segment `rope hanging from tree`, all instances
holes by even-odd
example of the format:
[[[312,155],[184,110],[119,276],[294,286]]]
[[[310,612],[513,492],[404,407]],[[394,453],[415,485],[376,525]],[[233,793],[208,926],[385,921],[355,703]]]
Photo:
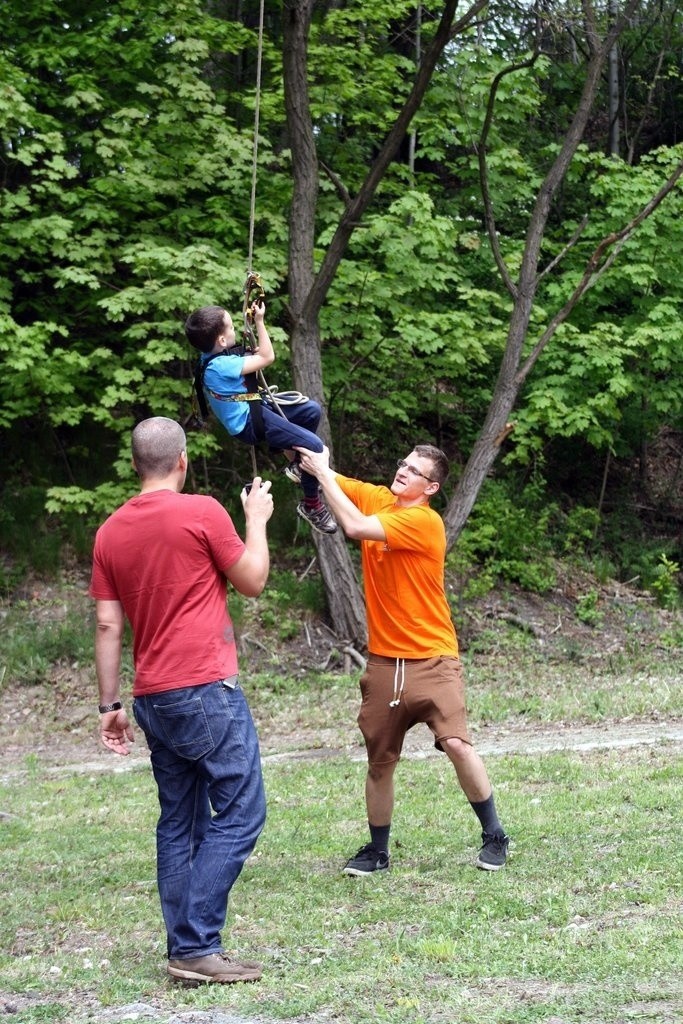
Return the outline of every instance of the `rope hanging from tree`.
[[[243,351],[255,353],[259,348],[254,324],[253,306],[264,299],[265,292],[260,275],[253,270],[253,260],[258,162],[258,146],[262,69],[265,0],[260,0],[255,91],[254,123],[252,149],[252,167],[248,243],[248,268],[243,293]],[[281,406],[305,403],[309,398],[297,391],[279,392],[277,386],[268,386],[262,370],[258,370],[254,376],[257,383],[259,396],[284,418],[287,418]],[[208,414],[208,408],[203,392],[203,372],[206,364],[198,364],[193,387],[193,409],[192,416],[195,422],[201,424]],[[253,477],[258,474],[255,446],[250,444]]]
[[[245,345],[253,350],[258,347],[253,323],[252,302],[252,292],[258,291],[256,302],[265,295],[260,276],[253,271],[253,254],[256,201],[258,138],[259,129],[263,42],[264,12],[265,0],[260,0],[259,15],[255,93],[254,124],[252,150],[252,168],[249,221],[247,275],[244,288],[243,315]],[[255,447],[250,447],[253,476],[257,476],[257,465]]]
[[[254,128],[252,154],[252,172],[248,250],[248,274],[252,274],[253,256],[253,244],[256,200],[258,142],[258,135],[259,129],[263,42],[264,16],[265,0],[260,1],[257,53],[257,62],[255,92]]]
[[[252,151],[252,169],[248,245],[248,267],[243,294],[243,329],[245,348],[255,351],[259,346],[254,329],[253,304],[262,300],[266,296],[260,275],[253,270],[254,233],[256,210],[256,195],[258,164],[258,146],[262,69],[265,0],[260,0],[255,91],[254,125]],[[261,369],[256,374],[261,389],[271,400],[273,408],[282,416],[286,418],[281,406],[297,404],[307,401],[307,397],[296,391],[278,392],[277,386],[269,387]],[[257,476],[257,466],[255,448],[251,445],[251,453],[253,473]]]

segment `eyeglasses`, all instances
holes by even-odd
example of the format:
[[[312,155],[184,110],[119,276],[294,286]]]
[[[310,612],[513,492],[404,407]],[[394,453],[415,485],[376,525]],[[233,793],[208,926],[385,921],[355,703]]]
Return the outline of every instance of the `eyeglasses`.
[[[405,460],[399,459],[396,466],[400,469],[406,469],[411,476],[421,477],[429,482],[435,482],[429,477],[422,473],[414,467],[407,463]]]

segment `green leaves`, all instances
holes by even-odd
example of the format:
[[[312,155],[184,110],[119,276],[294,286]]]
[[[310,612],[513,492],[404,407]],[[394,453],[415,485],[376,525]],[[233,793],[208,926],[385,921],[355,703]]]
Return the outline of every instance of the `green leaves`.
[[[232,115],[226,113],[223,72],[256,49],[255,33],[239,23],[212,18],[193,0],[142,9],[126,0],[115,5],[103,0],[55,18],[50,3],[33,0],[19,12],[0,11],[1,52],[0,129],[5,164],[0,225],[0,427],[9,430],[19,421],[39,417],[62,429],[104,423],[126,449],[129,426],[143,415],[156,411],[183,418],[189,410],[190,378],[194,355],[188,352],[181,327],[189,310],[206,302],[223,302],[238,312],[244,278],[252,143],[253,78],[231,101]],[[261,267],[272,290],[285,263],[280,241]],[[54,491],[50,508],[82,508],[77,485],[74,491]],[[129,478],[125,457],[111,468]],[[268,247],[268,226],[256,241]],[[261,142],[262,161],[270,157],[266,141]],[[282,239],[280,214],[271,218]]]
[[[25,422],[48,422],[68,443],[102,424],[119,454],[108,473],[129,480],[125,454],[129,426],[151,412],[186,418],[194,357],[183,337],[183,323],[191,308],[217,302],[239,317],[246,269],[258,269],[266,284],[269,328],[279,347],[276,375],[282,387],[292,383],[285,341],[292,329],[288,275],[321,261],[345,209],[360,186],[414,81],[418,59],[414,3],[377,0],[314,7],[306,76],[320,174],[312,253],[288,252],[292,179],[281,75],[281,10],[266,12],[252,268],[247,268],[255,96],[256,33],[249,4],[243,20],[229,20],[197,0],[143,6],[99,0],[56,11],[49,0],[31,0],[26,6],[0,8],[0,142],[2,161],[0,236],[0,426],[7,440]],[[582,84],[583,66],[562,26],[554,25],[545,40],[550,53],[531,64],[526,16],[510,8],[490,28],[483,23],[450,41],[412,125],[414,153],[404,139],[368,211],[358,224],[320,314],[322,381],[334,432],[361,452],[381,450],[388,432],[402,446],[418,432],[441,443],[464,464],[485,419],[507,341],[512,301],[499,276],[485,228],[477,159],[484,145],[497,244],[515,283],[540,182],[557,153]],[[525,465],[558,439],[579,439],[596,450],[628,451],[666,422],[678,422],[683,404],[682,287],[683,215],[680,189],[621,247],[611,272],[599,277],[535,367],[516,411],[511,456]],[[600,241],[635,215],[681,156],[681,147],[660,146],[631,164],[603,158],[599,111],[550,212],[540,267],[553,267],[541,280],[524,346],[527,354],[578,282]],[[210,460],[219,446],[209,433],[190,442]],[[438,17],[423,8],[422,45],[427,46]],[[77,492],[55,492],[51,501],[78,508]],[[490,129],[481,139],[493,83],[497,88]],[[566,247],[585,213],[589,222],[574,245]],[[653,56],[648,50],[636,91],[640,92]]]

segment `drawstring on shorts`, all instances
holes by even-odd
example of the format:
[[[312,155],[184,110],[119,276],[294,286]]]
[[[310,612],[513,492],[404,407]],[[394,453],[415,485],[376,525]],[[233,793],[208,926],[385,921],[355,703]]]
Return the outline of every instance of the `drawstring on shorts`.
[[[405,681],[405,659],[397,657],[394,678],[394,685],[393,698],[389,703],[390,708],[398,706],[404,689]],[[399,670],[401,678],[399,686]]]

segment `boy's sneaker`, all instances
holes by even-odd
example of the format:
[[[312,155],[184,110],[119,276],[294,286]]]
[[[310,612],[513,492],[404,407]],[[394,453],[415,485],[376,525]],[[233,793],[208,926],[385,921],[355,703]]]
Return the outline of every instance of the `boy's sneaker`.
[[[172,959],[168,961],[167,972],[173,979],[195,986],[199,983],[230,984],[240,982],[251,982],[259,980],[262,975],[260,965],[250,961],[241,962],[229,957],[223,953],[216,953],[197,958],[185,959]]]
[[[308,522],[311,527],[318,532],[324,534],[334,534],[337,530],[337,524],[326,507],[321,503],[316,507],[309,507],[302,501],[297,506],[297,514],[303,519]]]
[[[301,484],[301,471],[299,463],[296,459],[292,461],[287,463],[283,469],[283,472],[287,479],[296,484]]]
[[[493,834],[482,832],[482,845],[475,863],[477,867],[484,870],[495,871],[503,867],[506,863],[509,838],[504,832],[500,831]]]
[[[387,852],[378,850],[372,843],[369,843],[359,849],[355,856],[348,861],[343,869],[343,873],[355,876],[362,876],[370,874],[376,871],[381,871],[389,869],[389,855]]]

